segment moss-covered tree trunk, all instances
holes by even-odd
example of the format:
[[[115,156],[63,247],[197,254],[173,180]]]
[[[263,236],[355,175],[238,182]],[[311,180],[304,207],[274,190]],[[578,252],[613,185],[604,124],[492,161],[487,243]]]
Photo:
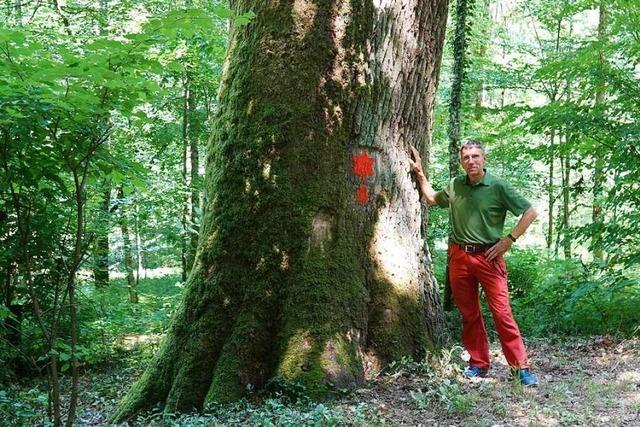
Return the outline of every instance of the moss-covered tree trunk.
[[[472,23],[468,21],[468,15],[474,4],[474,0],[456,0],[455,30],[453,44],[453,54],[454,58],[452,82],[450,95],[448,133],[449,141],[449,178],[452,179],[458,176],[459,172],[461,120],[463,89],[466,72],[468,39]],[[449,262],[451,255],[448,249],[447,256],[447,265],[444,280],[444,307],[445,311],[451,311],[454,306],[451,287],[449,281]],[[452,230],[451,217],[449,217],[449,229]],[[451,244],[451,234],[448,240]]]
[[[197,256],[183,301],[157,356],[123,401],[115,418],[121,420],[158,403],[170,411],[199,407],[206,401],[231,401],[272,378],[304,383],[313,395],[334,387],[354,386],[364,379],[366,372],[402,356],[422,357],[433,344],[443,321],[422,231],[421,209],[408,164],[408,146],[413,143],[428,155],[431,118],[445,28],[447,1],[296,1],[236,1],[231,4],[238,14],[251,9],[258,15],[251,24],[233,30],[219,98],[220,106],[208,152],[204,213]]]

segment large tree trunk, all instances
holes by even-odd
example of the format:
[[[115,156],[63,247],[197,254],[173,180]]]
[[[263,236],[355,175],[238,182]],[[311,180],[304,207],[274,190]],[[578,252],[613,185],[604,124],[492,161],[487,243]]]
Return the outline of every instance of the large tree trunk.
[[[122,421],[144,407],[160,404],[170,411],[199,407],[206,401],[228,401],[240,398],[252,386],[259,387],[271,378],[305,383],[310,394],[320,394],[333,386],[348,387],[362,382],[366,370],[402,356],[421,357],[431,348],[441,325],[441,310],[421,229],[421,206],[409,170],[407,149],[410,143],[428,154],[431,117],[447,13],[447,0],[371,2],[367,1],[299,1],[291,2],[236,1],[231,4],[238,14],[251,9],[258,15],[250,25],[233,29],[221,90],[218,115],[208,154],[204,216],[198,252],[183,302],[155,359],[123,401],[115,418]]]

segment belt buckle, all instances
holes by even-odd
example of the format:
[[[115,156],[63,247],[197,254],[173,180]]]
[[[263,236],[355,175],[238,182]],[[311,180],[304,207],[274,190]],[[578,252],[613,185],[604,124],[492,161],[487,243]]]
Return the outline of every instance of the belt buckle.
[[[469,244],[465,244],[463,247],[463,250],[467,253],[476,253],[476,247],[473,245]]]

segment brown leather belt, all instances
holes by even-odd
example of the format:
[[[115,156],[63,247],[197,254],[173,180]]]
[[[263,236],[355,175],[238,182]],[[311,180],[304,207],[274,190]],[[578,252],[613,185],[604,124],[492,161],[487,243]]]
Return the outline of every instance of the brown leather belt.
[[[495,243],[486,244],[472,243],[466,243],[462,244],[458,243],[452,243],[457,246],[465,252],[468,253],[482,253],[484,252],[494,245]]]

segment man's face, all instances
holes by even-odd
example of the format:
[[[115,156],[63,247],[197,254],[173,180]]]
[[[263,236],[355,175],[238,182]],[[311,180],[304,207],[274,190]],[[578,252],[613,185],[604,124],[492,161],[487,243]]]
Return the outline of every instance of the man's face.
[[[479,175],[483,173],[483,167],[486,160],[486,156],[482,149],[478,147],[470,147],[468,148],[464,148],[461,152],[461,164],[467,175],[472,176]]]

